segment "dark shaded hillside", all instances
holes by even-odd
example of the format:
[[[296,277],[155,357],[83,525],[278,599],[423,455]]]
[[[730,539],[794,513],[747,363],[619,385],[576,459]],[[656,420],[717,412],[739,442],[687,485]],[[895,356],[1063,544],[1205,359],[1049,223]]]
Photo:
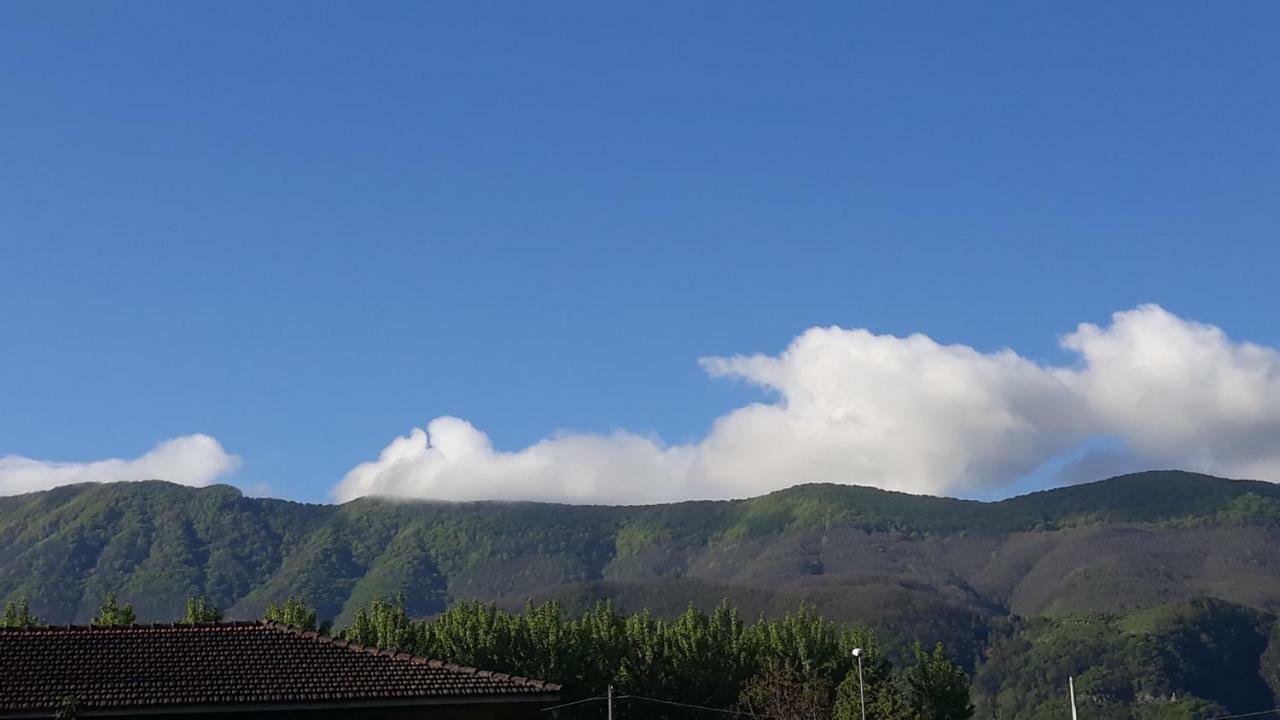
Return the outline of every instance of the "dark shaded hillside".
[[[989,503],[907,495],[860,487],[811,484],[748,500],[639,507],[566,506],[531,503],[428,503],[363,499],[336,507],[247,498],[228,486],[193,489],[160,482],[73,486],[0,500],[0,600],[30,597],[35,612],[56,622],[83,621],[108,590],[132,600],[143,620],[180,617],[186,596],[205,593],[233,616],[255,616],[271,601],[299,592],[340,623],[372,597],[404,591],[414,615],[436,613],[454,598],[483,598],[514,607],[529,598],[558,597],[574,605],[611,597],[624,606],[675,612],[691,600],[708,605],[726,596],[751,612],[774,613],[806,600],[831,617],[869,621],[973,649],[993,617],[1122,610],[1210,595],[1269,611],[1280,604],[1280,487],[1180,472],[1151,472]]]
[[[1275,616],[1213,599],[1155,607],[1126,613],[1077,613],[1057,618],[1039,618],[1002,623],[992,639],[985,662],[978,668],[974,689],[978,717],[1035,720],[1067,717],[1070,712],[1065,689],[1069,676],[1074,676],[1080,713],[1084,717],[1118,720],[1133,718],[1190,718],[1252,712],[1275,707],[1280,644],[1276,642]]]

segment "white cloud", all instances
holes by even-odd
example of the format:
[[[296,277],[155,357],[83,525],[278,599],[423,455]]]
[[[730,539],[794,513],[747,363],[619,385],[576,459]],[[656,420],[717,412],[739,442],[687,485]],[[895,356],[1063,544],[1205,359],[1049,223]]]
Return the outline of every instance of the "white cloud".
[[[1045,366],[1006,350],[987,354],[963,345],[941,345],[920,334],[902,338],[857,329],[815,328],[802,332],[782,354],[703,359],[702,366],[714,377],[739,379],[770,391],[776,398],[733,410],[717,419],[702,442],[674,447],[629,433],[556,435],[517,452],[497,452],[484,434],[463,420],[444,416],[392,442],[375,461],[355,467],[333,491],[340,501],[371,494],[459,500],[492,498],[631,503],[754,495],[803,482],[839,482],[926,493],[957,494],[998,489],[1095,437],[1119,440],[1125,460],[1139,465],[1186,468],[1280,481],[1280,352],[1231,340],[1215,327],[1184,320],[1152,304],[1116,314],[1107,328],[1085,323],[1063,338],[1062,347],[1080,356],[1072,367]]]
[[[517,453],[495,452],[487,436],[462,419],[441,416],[428,423],[426,430],[414,428],[408,437],[398,437],[372,462],[361,464],[348,473],[334,494],[344,500],[364,495],[453,499],[515,498],[585,502],[627,501],[632,502],[660,501],[683,493],[679,483],[689,475],[690,448],[665,448],[653,440],[626,433],[610,435],[569,434],[548,438]]]
[[[1182,319],[1154,305],[1114,314],[1110,328],[1084,324],[1063,339],[1063,346],[1080,354],[1084,364],[1083,370],[1061,371],[1059,375],[1089,402],[1094,431],[1119,437],[1134,455],[1148,464],[1205,471],[1231,476],[1280,481],[1280,354],[1275,349],[1230,340],[1219,328]]]
[[[159,479],[186,485],[202,486],[235,469],[240,462],[236,456],[227,453],[216,439],[204,434],[192,434],[164,441],[142,456],[132,459],[112,459],[90,462],[50,462],[14,455],[0,457],[0,496],[35,491],[72,483],[133,481],[151,479]]]

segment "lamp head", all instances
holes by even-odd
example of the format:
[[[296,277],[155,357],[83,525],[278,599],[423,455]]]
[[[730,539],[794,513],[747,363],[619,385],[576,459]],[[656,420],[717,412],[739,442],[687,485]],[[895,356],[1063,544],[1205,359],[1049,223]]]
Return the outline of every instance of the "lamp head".
[[[859,657],[862,653],[863,652],[862,648],[853,648],[852,650],[852,654],[855,658]]]

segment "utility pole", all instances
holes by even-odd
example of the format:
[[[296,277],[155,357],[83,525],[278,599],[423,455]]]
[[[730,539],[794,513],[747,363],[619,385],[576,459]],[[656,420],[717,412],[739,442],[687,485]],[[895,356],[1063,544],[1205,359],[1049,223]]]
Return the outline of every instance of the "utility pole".
[[[607,687],[607,720],[613,720],[613,685],[609,684]]]
[[[1078,720],[1076,703],[1074,693],[1074,686],[1073,677],[1069,676],[1069,689],[1071,712],[1072,720]]]

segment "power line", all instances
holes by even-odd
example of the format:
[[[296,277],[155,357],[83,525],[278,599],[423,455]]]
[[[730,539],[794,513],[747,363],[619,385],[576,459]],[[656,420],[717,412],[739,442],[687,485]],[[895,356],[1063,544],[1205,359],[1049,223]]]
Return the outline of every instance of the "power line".
[[[757,718],[763,720],[773,720],[772,716],[765,715],[742,711],[737,711],[666,700],[635,695],[618,695],[613,697],[614,700],[634,700],[657,703],[743,717]],[[572,702],[541,709],[540,712],[548,712],[591,702],[607,700],[606,696],[596,696]],[[1226,718],[1215,718],[1209,720],[1230,720]]]
[[[603,696],[597,696],[550,707],[541,709],[540,712],[547,712],[578,705],[581,704],[594,701],[601,701],[607,699]]]
[[[758,718],[762,720],[773,720],[771,716],[742,711],[736,711],[635,695],[615,695],[613,700],[634,700],[657,703],[743,717]],[[1200,720],[1238,720],[1280,713],[1280,707],[1266,710],[1206,718]],[[606,696],[597,696],[541,709],[540,712],[548,712],[591,702],[607,700]]]
[[[1206,720],[1234,720],[1238,718],[1244,718],[1253,717],[1280,712],[1280,707],[1271,709],[1240,714],[1230,715],[1203,719]]]
[[[746,717],[761,718],[767,720],[772,720],[771,716],[764,715],[741,711],[736,711],[665,700],[634,695],[624,695],[622,696],[616,696],[615,699],[633,699],[643,701],[652,702],[713,712]]]

